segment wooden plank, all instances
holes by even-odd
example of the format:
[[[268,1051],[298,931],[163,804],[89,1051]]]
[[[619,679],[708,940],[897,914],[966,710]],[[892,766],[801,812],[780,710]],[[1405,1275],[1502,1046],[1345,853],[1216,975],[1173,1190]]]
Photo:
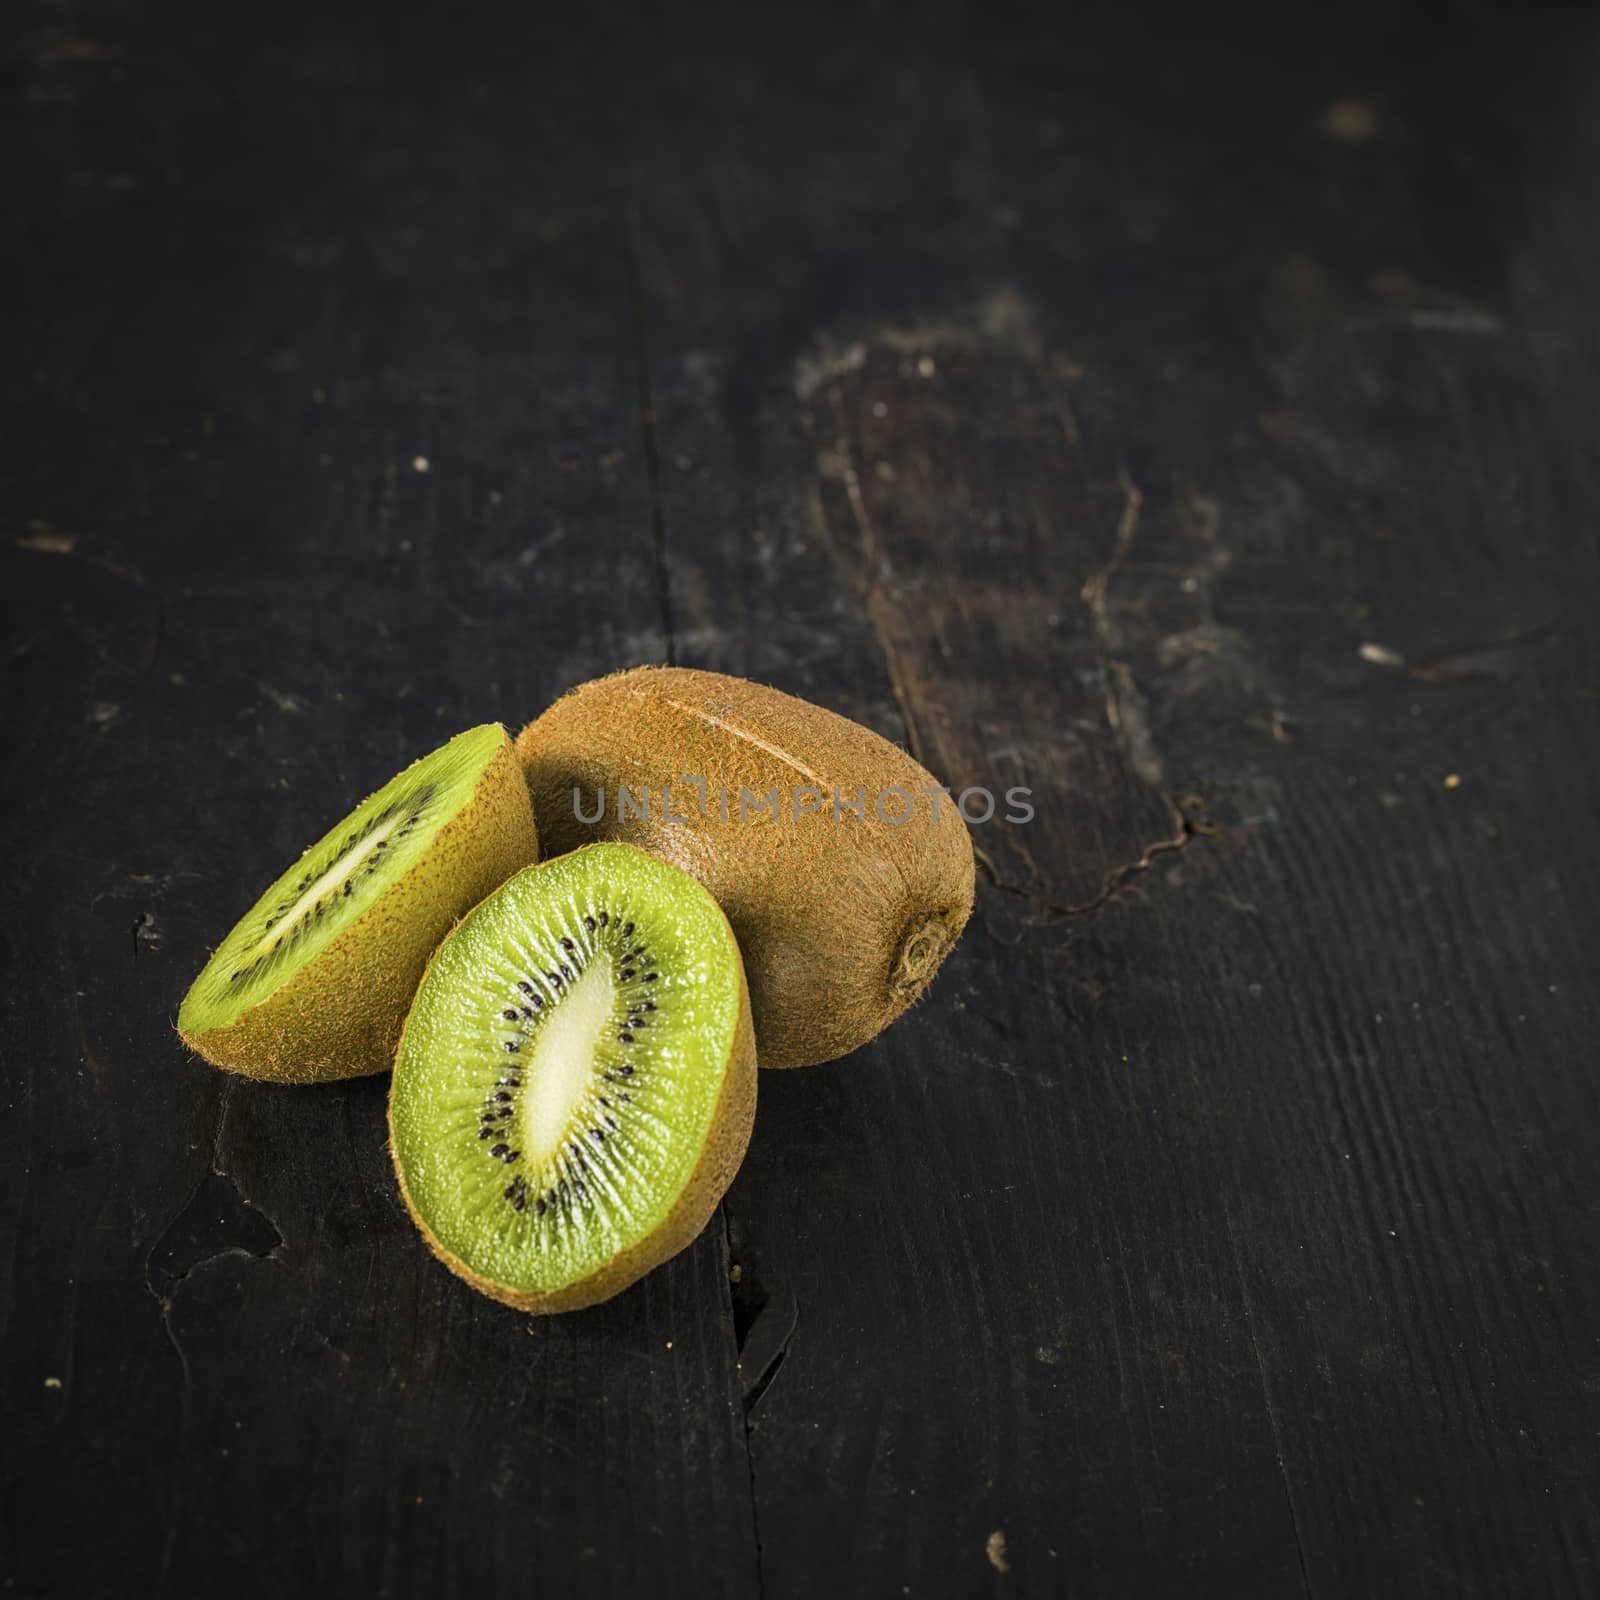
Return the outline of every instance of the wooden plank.
[[[660,165],[699,174],[691,199],[646,208],[667,538],[675,586],[698,597],[693,655],[852,707],[959,785],[1019,757],[1053,808],[1041,827],[977,834],[993,866],[973,930],[925,1007],[850,1063],[773,1086],[729,1209],[735,1260],[749,1273],[754,1353],[753,1462],[768,1592],[973,1592],[985,1579],[1029,1593],[1573,1591],[1595,1578],[1588,1342],[1595,1324],[1585,950],[1594,932],[1587,864],[1554,870],[1593,804],[1592,559],[1573,547],[1584,516],[1572,459],[1506,303],[1500,244],[1465,221],[1494,197],[1446,166],[1447,137],[1400,152],[1400,129],[1438,104],[1405,82],[1346,105],[1332,65],[1279,84],[1202,51],[1194,94],[1215,93],[1212,65],[1249,84],[1186,122],[1183,158],[1138,120],[1159,91],[1130,74],[1078,106],[1056,93],[1073,75],[1037,36],[1036,93],[935,47],[903,61],[862,48],[800,70],[718,150],[665,136]],[[1131,195],[1147,218],[1160,295],[1129,236]],[[750,530],[741,548],[673,534],[733,523]],[[1242,154],[1249,127],[1289,114],[1299,126]],[[1497,158],[1492,126],[1448,127]],[[675,93],[730,106],[706,75]],[[1102,149],[1101,169],[1051,156]]]
[[[12,303],[28,308],[2,397],[12,867],[0,888],[6,970],[0,1148],[0,1488],[9,1512],[0,1576],[18,1594],[435,1592],[511,1583],[642,1594],[1577,1594],[1600,1582],[1595,1436],[1594,804],[1597,791],[1594,206],[1599,137],[1592,33],[1438,4],[1398,18],[1357,7],[1308,41],[1297,14],[1243,7],[1222,25],[1107,10],[1060,25],[1019,8],[793,12],[762,41],[732,8],[547,21],[279,9],[270,21],[32,6],[9,80]],[[951,784],[1033,788],[1034,821],[974,828],[987,867],[973,926],[924,1005],[847,1063],[764,1079],[754,1144],[716,1230],[613,1305],[537,1324],[476,1298],[430,1261],[398,1206],[383,1147],[382,1082],[291,1092],[224,1080],[177,1050],[169,1018],[208,945],[284,856],[411,755],[485,716],[518,722],[577,679],[667,657],[780,681],[905,740]]]
[[[309,30],[270,50],[236,19],[184,33],[101,18],[102,32],[52,32],[34,80],[67,95],[35,113],[28,295],[39,316],[12,362],[33,384],[10,394],[5,505],[21,519],[9,552],[14,872],[5,887],[8,984],[4,1153],[5,1582],[19,1594],[453,1592],[527,1575],[576,1592],[647,1592],[665,1569],[698,1595],[747,1594],[755,1566],[723,1238],[716,1229],[627,1300],[584,1317],[534,1323],[475,1295],[434,1263],[400,1208],[386,1153],[383,1080],[298,1092],[227,1080],[180,1050],[169,1020],[210,945],[284,859],[405,761],[470,722],[521,717],[574,679],[663,650],[618,200],[569,158],[588,136],[582,93],[550,81],[538,107],[486,41],[449,52]],[[488,205],[534,180],[539,205]]]

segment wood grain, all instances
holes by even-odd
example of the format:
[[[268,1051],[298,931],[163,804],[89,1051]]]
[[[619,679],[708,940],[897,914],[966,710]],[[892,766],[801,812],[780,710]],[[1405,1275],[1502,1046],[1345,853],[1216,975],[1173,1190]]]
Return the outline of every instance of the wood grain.
[[[1600,39],[1581,13],[1355,6],[1313,31],[1279,9],[1042,15],[1023,7],[807,8],[778,20],[602,7],[560,25],[489,9],[241,15],[28,3],[2,78],[13,335],[3,394],[8,817],[0,1115],[0,1580],[16,1595],[418,1593],[512,1586],[637,1595],[1583,1594],[1600,1585],[1594,1047],[1600,562],[1595,530]],[[925,1001],[872,1046],[835,1065],[763,1078],[752,1149],[715,1226],[682,1256],[606,1307],[536,1323],[478,1298],[432,1262],[399,1208],[383,1146],[383,1082],[288,1091],[226,1080],[183,1054],[170,1019],[211,944],[288,855],[414,754],[487,717],[517,725],[581,678],[650,659],[743,673],[820,700],[907,744],[952,787],[1030,788],[1034,821],[973,826],[987,869],[974,922]]]

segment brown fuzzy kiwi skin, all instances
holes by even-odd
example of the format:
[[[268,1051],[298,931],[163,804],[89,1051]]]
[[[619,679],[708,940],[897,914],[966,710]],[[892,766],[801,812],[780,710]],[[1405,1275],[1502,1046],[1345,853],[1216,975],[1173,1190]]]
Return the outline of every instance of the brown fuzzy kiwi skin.
[[[230,1025],[197,1034],[179,1032],[184,1043],[214,1066],[251,1078],[286,1084],[321,1083],[387,1071],[392,1065],[406,1015],[433,951],[463,915],[508,878],[538,858],[539,843],[527,789],[507,738],[481,773],[469,802],[438,832],[421,858],[381,894],[371,907],[281,987]]]
[[[703,1230],[743,1161],[753,1125],[757,1088],[757,1062],[748,986],[741,965],[739,1015],[724,1072],[723,1085],[699,1159],[663,1223],[652,1234],[621,1251],[587,1277],[552,1291],[516,1291],[474,1272],[442,1245],[412,1202],[395,1145],[391,1110],[389,1148],[403,1202],[434,1256],[477,1291],[519,1311],[540,1315],[582,1309],[612,1298],[690,1244]]]
[[[848,718],[749,680],[684,668],[640,667],[580,685],[522,730],[516,742],[547,853],[558,854],[601,839],[632,843],[693,873],[724,907],[744,954],[761,1066],[783,1069],[834,1060],[870,1040],[919,998],[968,920],[974,895],[974,857],[970,837],[953,798],[934,798],[935,778],[905,752]],[[737,811],[741,787],[760,797],[776,784],[786,810],[780,823]],[[874,815],[874,797],[895,786],[912,793],[910,820],[894,825]],[[648,817],[618,817],[618,787],[651,794]],[[793,819],[794,792],[806,786],[824,791],[825,810]],[[581,788],[586,815],[603,785],[607,802],[602,819],[586,824],[575,815],[573,788]],[[847,799],[864,796],[865,819],[831,812],[835,788]],[[679,821],[666,822],[657,799],[669,784]],[[729,821],[719,820],[718,789],[729,790]],[[697,790],[683,781],[703,778],[708,797],[702,814]],[[902,801],[889,796],[884,807],[893,816]]]

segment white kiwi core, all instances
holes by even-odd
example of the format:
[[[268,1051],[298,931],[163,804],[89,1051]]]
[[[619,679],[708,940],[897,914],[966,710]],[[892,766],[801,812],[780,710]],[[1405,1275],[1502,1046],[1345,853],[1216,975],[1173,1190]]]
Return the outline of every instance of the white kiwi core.
[[[568,1137],[577,1110],[592,1090],[595,1060],[604,1034],[616,1027],[613,1018],[616,988],[609,963],[597,962],[585,967],[535,1035],[536,1046],[523,1063],[525,1090],[519,1101],[517,1125],[522,1147],[534,1161],[543,1163]]]

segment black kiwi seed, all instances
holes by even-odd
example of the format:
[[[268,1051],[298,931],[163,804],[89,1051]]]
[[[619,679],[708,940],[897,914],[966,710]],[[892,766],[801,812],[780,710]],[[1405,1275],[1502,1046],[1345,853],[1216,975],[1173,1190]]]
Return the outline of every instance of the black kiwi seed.
[[[512,1098],[511,1093],[504,1091],[498,1091],[494,1094],[493,1099],[498,1102],[504,1104],[510,1102]]]
[[[481,1128],[478,1134],[478,1139],[483,1140],[489,1138],[495,1130],[492,1127],[486,1126]]]
[[[496,1158],[503,1157],[508,1150],[508,1146],[503,1143],[497,1143],[491,1147],[489,1152],[491,1156]]]
[[[631,1033],[625,1031],[618,1034],[618,1038],[619,1042],[632,1043],[633,1037]]]
[[[537,1200],[535,1205],[536,1215],[542,1217],[546,1212],[548,1208],[546,1200],[542,1197]]]
[[[634,1067],[630,1064],[623,1064],[619,1070],[623,1076],[631,1076],[634,1071]]]
[[[598,915],[599,926],[603,928],[608,925],[608,913],[602,910]]]
[[[593,933],[596,929],[596,922],[594,916],[586,915],[583,920],[586,931]]]
[[[506,1020],[514,1022],[518,1020],[518,1013],[515,1009],[507,1008],[501,1014]]]
[[[560,941],[563,948],[569,951],[576,950],[575,942],[569,937],[563,936]]]
[[[519,980],[516,986],[523,994],[532,996],[534,992],[532,984],[526,980]]]
[[[620,972],[620,978],[625,981],[631,979],[635,976],[634,969],[626,967]]]
[[[504,1041],[504,1048],[507,1052],[514,1053],[518,1052],[520,1048],[519,1042],[514,1040]]]
[[[630,921],[624,925],[621,936],[625,939],[630,938],[634,930],[634,924]]]
[[[653,970],[644,974],[644,982],[650,982],[657,981],[659,974]]]

